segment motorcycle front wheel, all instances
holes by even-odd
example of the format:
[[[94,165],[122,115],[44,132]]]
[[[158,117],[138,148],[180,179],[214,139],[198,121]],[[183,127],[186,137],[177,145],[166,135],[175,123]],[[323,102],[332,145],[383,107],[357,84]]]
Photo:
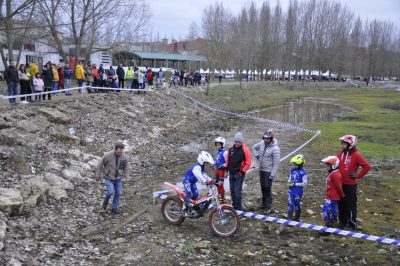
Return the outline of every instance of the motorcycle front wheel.
[[[163,217],[166,222],[170,224],[177,225],[181,224],[185,219],[186,218],[182,216],[182,208],[183,202],[176,196],[169,196],[163,200],[161,207],[161,212]]]
[[[209,224],[213,233],[220,237],[230,237],[234,235],[238,231],[240,227],[240,218],[232,206],[221,206],[221,209],[214,208],[211,212],[209,216]]]

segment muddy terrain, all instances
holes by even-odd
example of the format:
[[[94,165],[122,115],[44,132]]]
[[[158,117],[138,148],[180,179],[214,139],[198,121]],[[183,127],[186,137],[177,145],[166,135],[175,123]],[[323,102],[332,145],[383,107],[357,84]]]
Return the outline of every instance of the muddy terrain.
[[[11,194],[14,202],[0,213],[0,264],[11,265],[252,265],[335,265],[372,264],[394,265],[400,263],[399,249],[393,246],[336,236],[321,236],[316,232],[243,218],[240,231],[232,238],[224,239],[213,236],[208,226],[206,217],[196,220],[187,220],[180,226],[166,225],[160,213],[160,200],[153,200],[152,193],[163,189],[162,181],[179,182],[185,171],[195,162],[199,149],[206,149],[213,153],[213,139],[221,135],[227,138],[228,145],[232,144],[233,134],[242,130],[248,147],[258,142],[263,131],[271,125],[219,114],[202,109],[173,91],[157,91],[149,94],[118,93],[108,93],[77,95],[70,98],[55,96],[53,101],[14,106],[1,105],[0,130],[0,192]],[[126,144],[125,152],[129,155],[132,180],[124,185],[121,206],[122,213],[117,215],[102,210],[101,205],[105,189],[103,181],[94,179],[94,168],[104,152],[111,150],[118,140]],[[310,184],[304,195],[302,221],[322,224],[321,208],[324,198],[325,169],[319,163],[319,159],[306,147],[300,151],[306,156]],[[275,217],[285,217],[287,202],[286,177],[291,165],[286,161],[281,164],[278,177],[273,188]],[[283,157],[306,141],[313,135],[273,125]],[[256,211],[261,196],[257,170],[247,175],[244,202],[246,209]],[[361,187],[359,197],[363,202],[372,186]],[[397,229],[388,231],[388,237],[399,239],[400,233]],[[373,170],[369,177],[372,181],[377,172]],[[75,135],[70,135],[69,128],[75,129]],[[258,167],[254,159],[253,166]]]

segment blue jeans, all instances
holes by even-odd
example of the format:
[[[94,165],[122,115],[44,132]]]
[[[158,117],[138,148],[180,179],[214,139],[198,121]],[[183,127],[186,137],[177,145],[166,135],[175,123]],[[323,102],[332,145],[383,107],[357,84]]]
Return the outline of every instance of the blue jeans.
[[[64,82],[64,88],[66,89],[70,89],[71,87],[71,79],[65,79]],[[71,91],[66,91],[65,94],[67,95],[72,94]]]
[[[17,87],[18,89],[18,83],[12,82],[7,82],[8,92],[8,96],[17,96],[18,94]],[[16,103],[16,98],[9,98],[9,103],[14,104]]]
[[[79,79],[77,80],[78,82],[78,87],[82,87],[83,85],[84,80],[83,79]],[[81,89],[77,90],[80,92],[81,92]]]
[[[105,182],[107,189],[107,193],[104,199],[104,204],[107,205],[108,205],[109,200],[113,194],[114,194],[112,206],[112,209],[118,209],[119,205],[119,201],[120,195],[122,191],[122,181],[121,179],[115,180],[111,180],[107,178],[105,178]]]
[[[231,172],[229,178],[230,186],[231,196],[233,204],[234,209],[237,210],[242,210],[242,187],[244,179],[244,178],[239,175],[238,173],[234,174],[231,174]]]

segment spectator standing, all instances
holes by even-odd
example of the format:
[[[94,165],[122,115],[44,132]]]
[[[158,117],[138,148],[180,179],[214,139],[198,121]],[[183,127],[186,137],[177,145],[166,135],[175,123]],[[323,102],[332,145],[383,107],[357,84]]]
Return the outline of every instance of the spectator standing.
[[[18,94],[18,89],[19,75],[17,70],[16,70],[14,61],[10,61],[9,64],[4,73],[4,78],[7,84],[8,92],[8,96],[17,96]],[[9,98],[9,103],[12,104],[16,104],[16,98]]]
[[[86,80],[86,84],[88,87],[87,91],[89,92],[87,93],[91,93],[92,92],[92,88],[91,87],[93,84],[94,80],[93,73],[92,69],[90,65],[87,65],[85,72]]]
[[[60,90],[65,88],[65,82],[64,73],[64,69],[62,65],[60,64],[57,69],[59,79],[58,84],[58,89],[60,89]]]
[[[132,83],[134,75],[134,70],[129,66],[125,74],[125,79],[127,82],[127,88],[131,89],[132,87]]]
[[[272,183],[275,178],[278,171],[280,160],[280,149],[278,145],[278,141],[274,137],[274,133],[272,129],[268,129],[263,135],[263,140],[253,146],[253,153],[260,164],[260,181],[262,196],[261,208],[265,210],[266,214],[269,214],[273,212],[272,205]]]
[[[79,63],[78,63],[75,70],[75,76],[78,83],[78,87],[82,88],[84,81],[84,70],[83,66]],[[78,89],[79,93],[81,93],[81,89]]]
[[[337,156],[340,161],[339,170],[343,180],[343,191],[346,196],[345,198],[340,200],[339,205],[339,218],[341,227],[350,226],[352,230],[357,230],[357,182],[361,179],[368,173],[371,167],[370,165],[356,148],[357,142],[356,136],[352,135],[346,135],[340,138],[342,151]],[[359,173],[358,171],[361,166],[361,170]]]
[[[72,75],[72,70],[70,69],[68,63],[66,66],[65,64],[63,76],[64,76],[64,85],[65,89],[70,89],[71,87],[71,83],[72,83],[71,79]],[[69,90],[67,91],[66,91],[65,95],[72,95],[71,91]]]
[[[55,64],[52,64],[53,80],[51,90],[52,92],[53,90],[53,94],[52,94],[53,96],[57,94],[57,93],[54,92],[54,91],[58,90],[58,87],[59,77],[57,68]]]
[[[34,76],[33,81],[33,87],[34,93],[39,93],[43,92],[44,87],[44,83],[40,73],[38,73]],[[41,101],[41,95],[35,95],[35,101]]]
[[[119,83],[119,88],[122,88],[123,90],[125,83],[125,72],[122,66],[122,64],[119,64],[119,65],[116,71],[118,77]]]
[[[51,91],[53,79],[53,73],[51,65],[51,61],[47,62],[43,70],[42,77],[43,75],[44,87],[44,91],[47,92],[48,100],[51,100]],[[46,96],[46,94],[43,94],[43,100],[45,100]]]
[[[242,210],[242,188],[246,172],[250,169],[251,165],[251,154],[247,146],[243,143],[244,139],[242,132],[237,132],[234,137],[234,145],[228,150],[228,154],[226,163],[229,174],[229,179],[231,195],[233,206],[235,210]]]
[[[163,73],[162,69],[161,67],[158,73],[158,87],[161,89],[163,89],[164,85],[163,83],[164,79],[164,71]]]
[[[30,79],[27,75],[27,73],[25,69],[25,65],[24,64],[20,64],[18,71],[18,75],[20,86],[20,94],[23,95],[27,94],[30,89]],[[21,98],[21,102],[22,104],[26,104],[29,103],[24,96],[22,97]]]

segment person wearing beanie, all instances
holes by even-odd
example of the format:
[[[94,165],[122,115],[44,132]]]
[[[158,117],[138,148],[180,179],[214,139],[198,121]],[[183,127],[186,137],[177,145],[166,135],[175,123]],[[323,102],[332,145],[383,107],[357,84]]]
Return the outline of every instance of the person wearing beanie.
[[[278,145],[278,141],[274,137],[274,133],[272,129],[268,129],[263,135],[263,140],[255,144],[252,149],[256,159],[259,161],[260,167],[260,180],[262,196],[262,200],[260,208],[264,209],[266,214],[269,214],[273,212],[272,205],[272,183],[275,178],[278,171],[280,160],[280,149]]]
[[[232,204],[235,210],[242,210],[242,188],[246,172],[250,169],[251,165],[251,152],[243,142],[244,140],[243,134],[241,132],[237,132],[234,137],[234,144],[228,151],[227,159],[226,160],[227,170],[229,173],[229,179],[231,195],[232,200]]]

